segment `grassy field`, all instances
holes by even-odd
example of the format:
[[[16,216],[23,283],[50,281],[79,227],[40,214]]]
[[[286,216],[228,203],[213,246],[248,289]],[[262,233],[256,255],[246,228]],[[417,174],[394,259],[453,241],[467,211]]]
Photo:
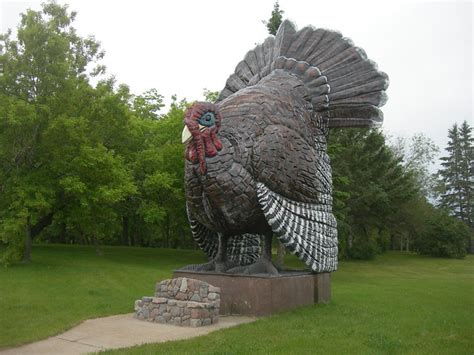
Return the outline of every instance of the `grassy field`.
[[[316,305],[262,319],[255,322],[190,340],[145,346],[122,350],[128,354],[183,353],[310,353],[384,354],[397,353],[428,354],[472,354],[474,350],[474,256],[461,260],[437,259],[393,252],[379,257],[375,261],[361,262],[342,262],[339,271],[333,274],[333,301],[327,305]],[[36,246],[33,253],[34,261],[31,265],[21,265],[0,269],[0,348],[43,338],[69,328],[84,319],[112,314],[130,312],[135,298],[152,293],[154,281],[169,277],[173,268],[202,260],[200,252],[130,248],[104,248],[104,256],[96,256],[92,248],[65,246]],[[296,259],[290,258],[289,265],[299,264]]]
[[[86,319],[116,314],[133,312],[133,301],[144,295],[153,295],[155,281],[170,278],[173,270],[183,265],[204,261],[203,257],[199,251],[188,251],[119,247],[103,247],[104,256],[97,256],[93,247],[59,245],[49,246],[33,246],[33,262],[29,265],[18,264],[8,268],[0,267],[0,348],[16,345],[48,337],[68,329]]]

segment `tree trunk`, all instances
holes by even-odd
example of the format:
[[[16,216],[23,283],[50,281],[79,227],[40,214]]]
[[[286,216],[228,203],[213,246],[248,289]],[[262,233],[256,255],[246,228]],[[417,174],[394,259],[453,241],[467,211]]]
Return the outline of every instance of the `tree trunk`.
[[[137,231],[134,236],[134,246],[136,246],[141,247],[142,245],[142,238],[141,231]]]
[[[25,230],[26,235],[25,236],[25,240],[23,258],[23,262],[30,262],[31,258],[32,242],[33,238],[40,234],[42,230],[51,224],[54,216],[53,212],[51,212],[39,220],[35,225],[31,225],[30,217],[27,218],[27,224]]]
[[[348,234],[347,244],[348,248],[346,249],[351,249],[353,245],[353,235],[351,231]]]
[[[30,219],[29,216],[27,219],[27,223],[25,232],[26,232],[24,248],[23,259],[23,263],[27,263],[31,262],[31,258],[32,240],[32,229],[30,223]]]
[[[103,252],[100,248],[100,246],[96,237],[94,235],[92,238],[95,247],[95,251],[97,256],[103,256]]]
[[[66,243],[66,225],[63,221],[60,226],[60,230],[58,239],[59,243]]]
[[[169,220],[167,215],[166,219],[164,233],[165,231],[165,248],[169,248]]]
[[[185,248],[186,246],[186,241],[184,231],[182,227],[180,225],[178,232],[180,243],[182,248]]]
[[[123,216],[122,219],[122,245],[129,245],[129,223],[128,218],[127,216]]]

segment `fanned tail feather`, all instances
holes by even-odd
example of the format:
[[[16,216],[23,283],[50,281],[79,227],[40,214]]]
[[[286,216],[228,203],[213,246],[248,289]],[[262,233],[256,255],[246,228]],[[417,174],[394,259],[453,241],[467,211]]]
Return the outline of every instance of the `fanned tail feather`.
[[[296,202],[286,198],[270,190],[263,183],[258,183],[257,190],[259,201],[268,223],[278,238],[285,246],[289,250],[296,255],[308,266],[315,272],[328,272],[335,271],[337,267],[338,244],[337,237],[337,223],[332,213],[330,204],[313,204]]]
[[[389,83],[388,77],[385,73],[378,71],[377,65],[367,58],[365,51],[355,46],[351,40],[342,36],[339,32],[308,27],[296,32],[294,25],[288,21],[284,21],[281,25],[276,36],[267,38],[263,43],[247,53],[243,60],[237,66],[234,73],[230,76],[217,101],[222,101],[236,92],[245,88],[256,84],[275,70],[283,70],[300,77],[309,93],[308,101],[312,102],[314,111],[322,118],[326,120],[329,127],[349,127],[372,126],[380,124],[383,120],[383,113],[377,108],[384,105],[387,99],[385,92]]]

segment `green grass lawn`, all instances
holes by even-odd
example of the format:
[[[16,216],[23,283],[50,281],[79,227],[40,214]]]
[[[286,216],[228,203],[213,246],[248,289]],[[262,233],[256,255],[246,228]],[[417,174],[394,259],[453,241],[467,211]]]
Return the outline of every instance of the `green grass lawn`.
[[[206,336],[189,340],[125,349],[124,353],[142,354],[173,353],[315,353],[379,354],[392,353],[473,354],[474,347],[474,256],[462,260],[438,259],[393,252],[378,257],[376,261],[358,262],[342,262],[339,271],[333,274],[333,301],[329,304],[306,307],[259,320],[253,323],[219,331]],[[131,312],[134,300],[144,295],[152,295],[155,281],[169,277],[173,268],[203,260],[200,252],[155,249],[122,248],[116,247],[104,248],[105,256],[96,256],[92,248],[69,246],[35,246],[32,264],[0,269],[0,347],[12,346],[53,335],[73,326],[84,319],[112,314]],[[296,258],[290,257],[288,264],[292,266],[300,265]]]
[[[203,262],[204,258],[200,251],[119,247],[102,247],[104,256],[96,256],[94,247],[60,245],[40,246],[33,247],[33,262],[28,265],[19,264],[6,268],[0,267],[0,348],[12,346],[45,338],[59,333],[76,325],[86,319],[116,314],[133,312],[133,301],[145,295],[153,295],[155,281],[172,277],[172,270],[191,263]]]

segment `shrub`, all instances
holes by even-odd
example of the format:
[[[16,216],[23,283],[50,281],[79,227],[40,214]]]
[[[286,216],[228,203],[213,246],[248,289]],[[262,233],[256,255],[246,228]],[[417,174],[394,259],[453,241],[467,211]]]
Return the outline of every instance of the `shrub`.
[[[445,212],[441,210],[434,210],[428,219],[425,226],[419,235],[415,238],[414,249],[417,253],[422,254],[440,257],[461,258],[466,255],[466,242],[470,236],[469,228],[462,222],[450,216]]]

